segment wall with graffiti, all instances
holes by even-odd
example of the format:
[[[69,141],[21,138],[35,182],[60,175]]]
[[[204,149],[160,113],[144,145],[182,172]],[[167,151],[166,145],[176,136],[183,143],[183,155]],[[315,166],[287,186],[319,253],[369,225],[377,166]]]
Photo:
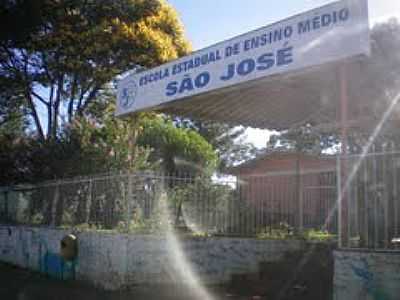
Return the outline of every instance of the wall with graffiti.
[[[335,259],[334,290],[334,300],[400,300],[400,251],[382,252],[372,251],[368,252],[352,251],[336,251],[334,255]]]
[[[63,279],[74,279],[75,275],[75,269],[76,261],[66,262],[60,255],[60,241],[65,233],[57,230],[47,230],[19,227],[0,227],[0,260],[6,262],[26,268],[44,273],[54,278]]]
[[[13,227],[0,227],[0,260],[41,272],[60,279],[74,279],[88,282],[106,289],[112,290],[140,284],[181,282],[191,277],[185,273],[189,266],[203,283],[215,284],[228,282],[233,274],[257,273],[260,262],[268,262],[280,260],[287,251],[301,250],[304,246],[303,242],[292,240],[286,241],[280,240],[274,241],[233,238],[187,238],[180,241],[170,237],[151,235],[135,235],[93,232],[84,232],[76,233],[78,244],[78,254],[76,259],[71,262],[66,262],[60,255],[60,240],[70,232],[45,228]]]

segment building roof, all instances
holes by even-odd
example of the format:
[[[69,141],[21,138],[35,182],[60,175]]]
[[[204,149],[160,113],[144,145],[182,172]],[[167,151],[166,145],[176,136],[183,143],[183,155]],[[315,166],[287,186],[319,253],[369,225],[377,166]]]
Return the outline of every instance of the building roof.
[[[268,151],[259,155],[255,158],[242,163],[242,164],[235,166],[229,169],[228,172],[232,174],[236,174],[240,172],[245,169],[250,169],[255,167],[263,161],[278,159],[287,158],[291,158],[295,159],[299,158],[303,159],[307,158],[312,159],[316,159],[333,161],[336,157],[333,155],[329,155],[321,154],[323,155],[305,153],[293,151],[286,151],[279,150],[275,151]]]

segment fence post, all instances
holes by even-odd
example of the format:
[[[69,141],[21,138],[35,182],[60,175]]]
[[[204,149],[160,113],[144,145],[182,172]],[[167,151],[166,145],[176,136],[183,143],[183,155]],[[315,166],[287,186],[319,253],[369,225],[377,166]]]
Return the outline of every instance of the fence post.
[[[129,233],[131,214],[131,210],[132,192],[132,185],[133,183],[132,178],[132,174],[130,173],[128,173],[128,184],[126,202],[126,206],[127,210],[126,217],[126,229]]]
[[[10,191],[6,190],[4,192],[4,213],[5,219],[4,219],[7,224],[9,221],[9,207],[8,203],[9,197],[8,198],[9,194],[9,192]]]
[[[298,210],[299,214],[298,219],[299,233],[303,232],[304,226],[304,206],[303,189],[302,184],[303,184],[301,171],[300,160],[299,154],[297,154],[296,165],[296,178],[298,205],[299,209]]]
[[[88,197],[86,202],[85,213],[85,223],[88,224],[89,224],[91,211],[92,200],[93,194],[92,196],[93,186],[93,182],[91,178],[89,181],[88,193]]]
[[[55,185],[55,188],[53,202],[51,214],[51,220],[50,225],[53,227],[55,227],[57,222],[57,211],[59,199],[59,183],[58,181]],[[62,219],[62,216],[61,217]]]
[[[384,246],[386,250],[389,246],[390,241],[389,236],[389,194],[388,187],[390,186],[388,180],[388,173],[387,175],[388,169],[387,158],[388,154],[384,154],[386,155],[383,155],[382,163],[383,183],[383,188],[384,188],[383,192],[383,196],[384,222]]]
[[[300,205],[299,212],[300,216],[299,220],[299,224],[300,232],[303,232],[304,228],[304,199],[303,186],[303,182],[301,173],[300,172],[299,179],[299,207]]]

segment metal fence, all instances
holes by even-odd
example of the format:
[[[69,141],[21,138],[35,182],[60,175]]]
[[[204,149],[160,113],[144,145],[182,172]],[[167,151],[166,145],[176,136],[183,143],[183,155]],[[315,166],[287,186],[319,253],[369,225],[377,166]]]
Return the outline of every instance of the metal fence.
[[[344,227],[341,236],[343,243],[343,247],[381,249],[389,249],[398,248],[400,240],[400,167],[400,152],[383,152],[379,153],[370,153],[364,156],[355,155],[341,156],[339,165],[342,181],[340,186],[344,207],[340,209],[341,213],[341,222]]]
[[[249,236],[280,230],[291,232],[305,228],[329,230],[334,233],[337,227],[335,214],[336,202],[335,186],[336,178],[335,172],[294,174],[271,174],[237,179],[232,177],[224,176],[218,178],[196,177],[189,174],[163,174],[151,172],[110,175],[51,182],[35,186],[20,186],[0,192],[0,216],[3,223],[102,230],[116,230],[134,232],[146,231],[151,232],[159,231],[165,228],[165,222],[179,228],[185,228],[196,233]]]
[[[239,193],[239,197],[252,205],[256,212],[256,224],[270,228],[276,226],[276,224],[286,224],[290,227],[300,230],[307,229],[314,229],[328,231],[334,234],[337,230],[336,191],[336,174],[335,170],[315,171],[306,170],[298,173],[296,171],[267,173],[267,175],[259,176],[247,176],[239,177],[241,181]]]
[[[197,233],[249,236],[283,231],[294,232],[309,229],[325,230],[332,233],[340,233],[339,238],[342,247],[350,247],[380,249],[390,249],[398,247],[400,240],[400,152],[370,153],[364,156],[352,155],[338,157],[336,170],[269,173],[261,176],[223,177],[197,177],[190,174],[164,174],[152,172],[98,176],[51,182],[33,186],[22,186],[0,189],[0,223],[102,230],[114,230],[128,232],[157,232],[166,228],[165,223]]]

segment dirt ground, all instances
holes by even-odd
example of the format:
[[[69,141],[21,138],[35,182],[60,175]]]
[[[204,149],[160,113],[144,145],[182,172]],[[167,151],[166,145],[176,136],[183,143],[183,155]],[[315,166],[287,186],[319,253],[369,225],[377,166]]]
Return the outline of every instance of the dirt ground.
[[[237,300],[251,299],[256,300],[327,300],[331,299],[332,289],[333,263],[330,247],[314,245],[306,251],[287,254],[283,262],[277,263],[265,263],[260,266],[260,273],[254,274],[233,276],[231,284],[223,287],[208,288],[208,292],[212,296],[211,300],[220,300],[224,299]],[[53,280],[42,275],[5,264],[0,263],[0,299],[35,300],[67,300],[71,299],[98,300],[122,300],[129,299],[148,300],[157,299],[176,300],[199,299],[194,292],[188,290],[182,286],[165,286],[133,288],[128,291],[112,292],[107,292],[75,281],[71,282]]]

